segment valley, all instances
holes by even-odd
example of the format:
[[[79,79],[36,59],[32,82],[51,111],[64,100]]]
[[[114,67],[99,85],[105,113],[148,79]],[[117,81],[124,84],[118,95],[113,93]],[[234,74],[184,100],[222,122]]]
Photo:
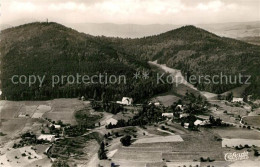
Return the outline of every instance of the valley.
[[[40,22],[23,25],[4,30],[0,46],[2,66],[1,82],[0,121],[0,164],[7,167],[17,166],[26,167],[35,166],[50,167],[63,166],[112,167],[116,166],[129,167],[137,167],[220,166],[236,166],[237,163],[225,158],[227,154],[247,152],[248,156],[245,161],[253,167],[258,165],[260,152],[259,100],[259,46],[253,45],[229,38],[221,37],[197,27],[191,26],[185,26],[159,35],[136,39],[128,39],[105,37],[97,37],[81,33],[57,23]],[[222,71],[234,76],[240,73],[252,75],[252,85],[230,84],[208,84],[197,82],[192,84],[189,77],[207,74],[214,75]],[[104,83],[73,83],[67,82],[53,84],[51,76],[71,76],[77,74],[84,75],[94,75],[103,74],[107,76],[122,75],[126,76],[126,82],[118,84]],[[33,84],[12,84],[10,78],[14,75],[30,75],[47,76],[43,82],[37,81]],[[175,78],[171,83],[158,83],[156,76],[165,74],[162,80],[166,80],[168,76]]]

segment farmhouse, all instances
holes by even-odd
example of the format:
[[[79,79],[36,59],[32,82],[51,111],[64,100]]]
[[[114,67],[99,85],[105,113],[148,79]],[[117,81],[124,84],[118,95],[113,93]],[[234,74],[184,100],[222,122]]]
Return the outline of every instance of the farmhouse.
[[[21,118],[25,118],[30,115],[23,113],[21,113],[21,115],[20,113],[18,117]]]
[[[162,113],[162,117],[163,116],[171,118],[173,117],[173,113]]]
[[[55,135],[46,135],[42,134],[36,139],[40,140],[44,140],[52,142],[55,140]]]
[[[82,101],[85,101],[85,97],[83,95],[81,98]]]
[[[116,125],[118,121],[116,119],[112,118],[111,118],[107,120],[106,121],[107,126],[108,124],[115,125]]]
[[[232,102],[243,102],[243,98],[233,98]]]
[[[50,125],[50,127],[54,126],[55,129],[60,129],[62,127],[59,125],[54,124]]]
[[[198,126],[198,125],[202,126],[207,124],[209,122],[205,121],[202,121],[198,119],[194,122],[195,127],[196,126]]]
[[[95,122],[95,127],[100,127],[101,123],[100,125],[100,122],[96,123]]]
[[[149,102],[149,106],[150,105],[154,104],[156,106],[160,106],[161,105],[160,102]]]
[[[132,105],[133,103],[133,99],[129,97],[124,97],[123,96],[122,101],[117,101],[116,103],[124,105]]]
[[[180,114],[179,118],[184,118],[189,116],[189,114],[185,113],[181,114]]]
[[[184,110],[183,106],[179,104],[179,105],[176,106],[176,108],[181,110],[182,112]]]
[[[189,125],[189,123],[184,123],[184,128],[188,129]]]

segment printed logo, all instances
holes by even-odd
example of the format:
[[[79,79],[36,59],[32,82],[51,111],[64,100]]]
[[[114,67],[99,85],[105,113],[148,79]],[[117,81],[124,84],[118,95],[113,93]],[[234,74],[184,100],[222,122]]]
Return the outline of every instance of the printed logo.
[[[248,156],[249,152],[247,151],[245,151],[241,153],[235,153],[237,152],[231,153],[226,153],[224,158],[225,158],[226,161],[232,161],[230,162],[242,160],[249,159],[249,154]]]

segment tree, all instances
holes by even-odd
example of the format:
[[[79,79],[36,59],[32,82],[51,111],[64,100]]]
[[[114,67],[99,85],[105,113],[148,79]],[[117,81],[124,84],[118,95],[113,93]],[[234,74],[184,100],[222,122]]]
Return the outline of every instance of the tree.
[[[120,140],[123,146],[130,146],[131,144],[131,136],[127,135],[123,137],[120,139]]]
[[[226,97],[227,102],[228,101],[232,101],[233,97],[233,92],[230,92]]]
[[[105,145],[103,141],[102,141],[100,145],[99,151],[98,152],[98,156],[100,160],[105,159],[107,159],[107,157],[105,149]]]
[[[52,167],[69,167],[68,163],[66,161],[58,160],[56,161],[54,161],[53,165],[52,163]]]

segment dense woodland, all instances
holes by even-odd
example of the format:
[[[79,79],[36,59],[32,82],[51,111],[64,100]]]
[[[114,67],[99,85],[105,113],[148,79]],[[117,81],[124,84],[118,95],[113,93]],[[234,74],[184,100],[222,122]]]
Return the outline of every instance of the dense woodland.
[[[147,62],[149,60],[156,60],[160,63],[166,64],[170,67],[182,70],[183,74],[188,77],[191,75],[219,75],[221,72],[226,75],[237,75],[240,73],[253,76],[250,81],[252,84],[246,89],[246,94],[253,94],[255,98],[260,98],[260,92],[259,68],[260,64],[260,47],[232,39],[220,37],[208,32],[193,26],[187,26],[158,35],[154,36],[137,39],[124,39],[118,38],[96,37],[84,34],[63,26],[56,23],[31,23],[28,24],[4,30],[1,35],[2,38],[0,47],[2,64],[1,63],[2,99],[15,100],[42,100],[55,98],[84,96],[98,100],[118,100],[125,96],[133,97],[135,101],[140,101],[141,99],[151,97],[155,94],[167,91],[170,87],[169,85],[155,84],[156,80]],[[76,75],[77,73],[81,75],[93,75],[101,73],[103,74],[126,75],[128,79],[127,84],[112,85],[106,84],[59,84],[52,88],[51,81],[51,75]],[[36,84],[30,87],[27,85],[16,85],[12,84],[10,78],[14,75],[46,75],[45,82],[41,88]],[[205,84],[202,79],[202,83],[196,82],[194,85],[200,89],[216,93],[222,93],[241,84]],[[137,71],[145,70],[149,72],[151,76],[148,80],[137,80],[133,79],[133,74]]]
[[[186,26],[159,35],[137,39],[125,39],[111,38],[104,41],[113,41],[112,46],[117,49],[132,54],[141,60],[158,60],[158,62],[173,68],[180,69],[187,78],[192,75],[195,75],[197,79],[201,76],[210,75],[209,79],[212,81],[214,75],[230,75],[232,83],[226,81],[224,77],[223,83],[215,84],[208,84],[205,79],[201,79],[201,82],[197,81],[194,84],[198,89],[216,93],[222,93],[240,85],[238,82],[238,78],[234,78],[240,73],[243,75],[250,75],[252,76],[250,80],[251,84],[246,91],[246,94],[253,94],[254,98],[260,98],[260,73],[259,69],[260,65],[260,47],[240,41],[215,35],[202,29],[191,26]],[[244,83],[247,78],[243,76],[242,80]],[[216,81],[221,81],[217,77]],[[237,80],[237,84],[233,82]]]
[[[1,70],[2,72],[1,78],[2,82],[2,99],[13,100],[43,100],[57,98],[79,97],[83,96],[97,100],[120,100],[124,96],[132,97],[136,101],[138,101],[166,91],[170,88],[170,85],[162,84],[156,84],[155,74],[151,71],[149,66],[146,61],[137,60],[124,52],[120,52],[105,44],[97,38],[80,33],[55,23],[32,23],[3,31],[1,44],[2,62]],[[60,76],[65,75],[71,75],[75,76],[78,74],[91,76],[100,74],[109,76],[113,75],[117,76],[122,75],[126,76],[126,83],[106,84],[99,83],[95,84],[77,84],[62,83],[52,86],[52,76],[56,75]],[[32,75],[46,76],[43,85],[39,88],[39,82],[29,87],[28,84],[18,84],[16,85],[11,82],[12,75],[23,75],[27,76]],[[149,73],[149,79],[134,79],[134,74],[138,71],[144,70]]]

